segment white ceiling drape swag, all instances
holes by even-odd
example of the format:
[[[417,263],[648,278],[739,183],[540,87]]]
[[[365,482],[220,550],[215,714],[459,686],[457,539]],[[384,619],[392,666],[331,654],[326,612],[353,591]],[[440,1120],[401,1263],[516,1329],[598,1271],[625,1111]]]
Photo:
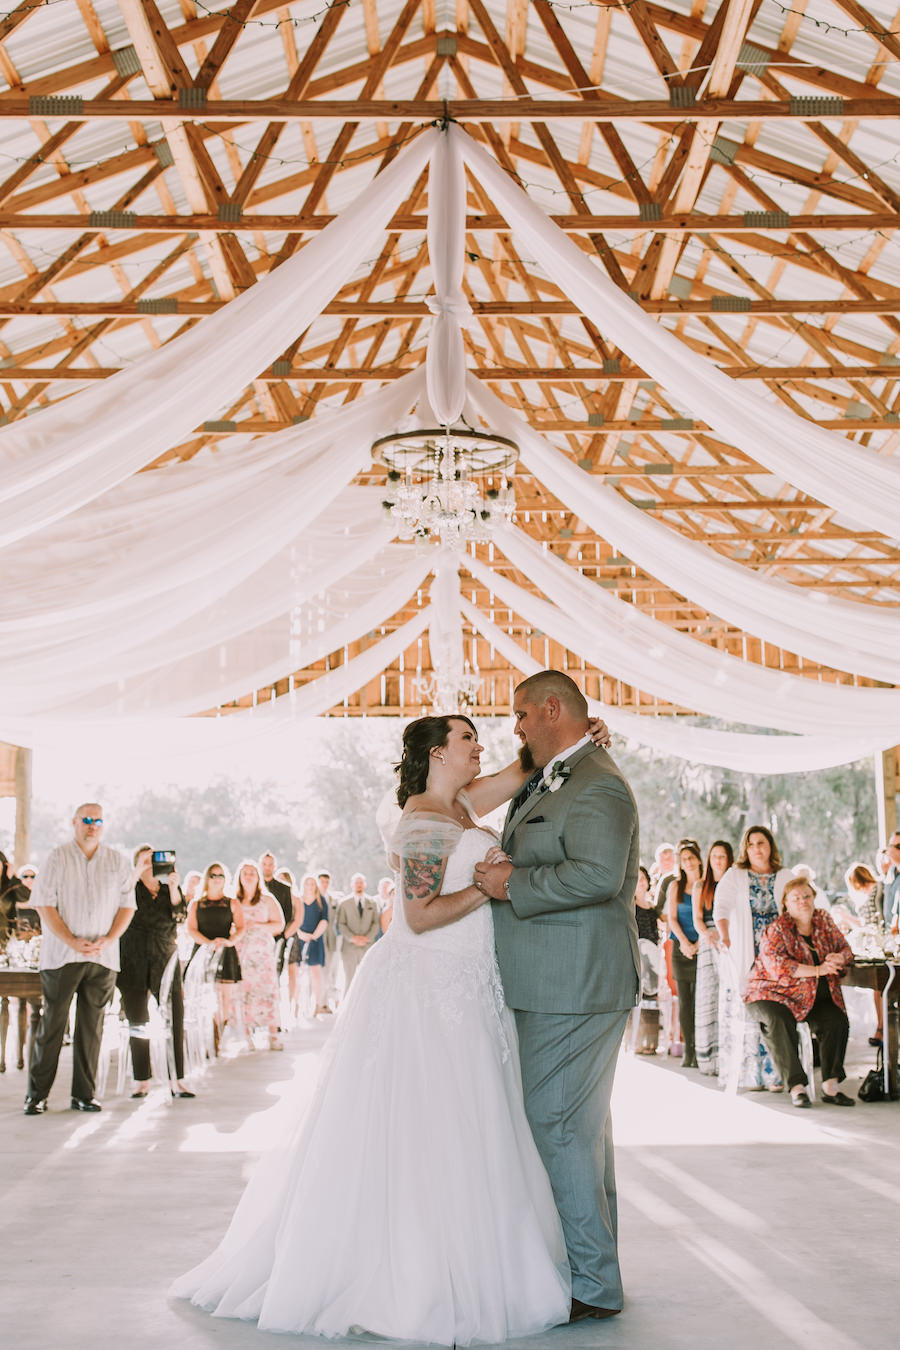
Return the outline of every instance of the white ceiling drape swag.
[[[65,711],[70,714],[97,716],[188,716],[243,697],[248,690],[262,688],[284,678],[286,671],[312,665],[384,626],[400,608],[408,604],[429,573],[432,559],[411,546],[392,544],[329,587],[320,587],[292,612],[285,609],[274,619],[251,628],[223,644],[213,644],[178,661],[160,664],[138,677],[94,690],[83,700],[66,700]],[[51,713],[57,717],[61,710],[54,706]]]
[[[521,460],[537,478],[583,521],[628,558],[681,595],[761,639],[823,664],[889,683],[900,682],[900,608],[851,601],[761,575],[662,524],[581,469],[471,374],[468,380],[469,401],[492,427],[519,442]]]
[[[91,737],[102,731],[113,732],[126,745],[143,737],[156,737],[175,753],[195,754],[209,748],[236,747],[270,734],[274,738],[289,725],[325,714],[378,676],[426,631],[431,619],[431,606],[426,606],[411,619],[355,657],[288,694],[252,708],[217,717],[175,718],[171,717],[96,719],[75,724],[70,718],[37,717],[17,718],[0,711],[0,740],[27,747],[71,746],[74,753],[90,753]]]
[[[481,146],[457,126],[450,126],[447,134],[460,142],[464,159],[474,177],[481,183],[518,238],[525,242],[546,273],[590,319],[653,378],[670,391],[693,414],[701,418],[722,437],[779,476],[859,524],[890,536],[900,518],[900,462],[815,425],[780,405],[755,394],[745,383],[728,378],[712,363],[692,351],[645,313],[602,273]]]
[[[462,289],[465,254],[466,209],[466,182],[460,143],[454,138],[440,134],[434,146],[429,174],[428,248],[436,294],[426,302],[434,316],[428,339],[426,360],[428,400],[440,424],[445,427],[454,424],[462,411],[466,395],[466,362],[461,326],[472,313]]]
[[[757,774],[775,774],[816,771],[856,761],[883,747],[868,740],[826,735],[769,735],[718,731],[694,726],[675,719],[645,716],[589,699],[590,712],[603,717],[612,731],[632,741],[665,754],[688,759],[692,762]],[[462,615],[508,663],[525,677],[542,670],[542,664],[522,650],[518,643],[472,604],[463,598],[460,605]]]
[[[40,530],[132,475],[221,409],[277,357],[317,317],[362,261],[378,251],[382,231],[428,162],[439,133],[430,128],[409,144],[351,205],[282,266],[182,336],[114,376],[49,408],[0,430],[0,501],[8,504],[0,517],[0,546]]]
[[[371,441],[383,427],[404,417],[425,386],[423,372],[417,370],[373,394],[286,431],[257,439],[247,450],[227,450],[187,463],[173,463],[151,473],[137,476],[59,522],[48,539],[36,538],[1,556],[4,586],[0,610],[0,633],[19,637],[67,627],[82,634],[86,623],[119,615],[142,602],[228,571],[228,585],[250,574],[330,507],[335,498],[369,462]]]
[[[0,625],[0,737],[25,746],[60,742],[76,720],[134,735],[182,736],[184,746],[236,745],[330,710],[376,678],[429,630],[436,675],[463,670],[461,614],[524,675],[538,663],[460,595],[458,558],[431,547],[423,553],[395,543],[376,488],[351,487],[378,436],[408,424],[409,409],[428,400],[440,423],[481,416],[489,427],[518,441],[526,467],[589,525],[684,596],[773,643],[827,664],[893,682],[900,666],[897,628],[890,610],[817,595],[759,576],[660,525],[581,471],[466,373],[461,327],[470,312],[462,287],[465,234],[465,162],[516,229],[525,233],[546,271],[624,350],[752,458],[857,519],[900,519],[900,466],[760,400],[687,349],[623,297],[466,134],[454,127],[421,135],[332,224],[283,267],[178,340],[112,379],[0,434],[0,543],[35,535],[5,550]],[[844,762],[900,739],[899,692],[834,685],[747,664],[669,628],[610,595],[511,526],[500,528],[496,544],[541,591],[537,597],[482,561],[465,557],[471,573],[530,624],[610,675],[702,713],[792,733],[775,737],[716,732],[603,708],[612,729],[668,753],[755,772],[786,772]],[[376,393],[282,433],[233,443],[218,455],[131,476],[235,395],[313,319],[365,256],[431,155],[429,243],[435,287],[426,365]],[[372,635],[418,591],[432,569],[431,604],[349,661],[266,705],[217,718],[183,716],[230,700]]]
[[[840,735],[878,739],[894,744],[900,737],[900,698],[894,690],[850,687],[821,682],[745,662],[722,651],[710,649],[608,594],[539,546],[513,526],[497,530],[497,547],[540,589],[537,597],[474,557],[467,557],[468,570],[530,623],[598,667],[636,687],[697,711],[732,721],[803,734],[821,733],[823,725],[840,729]]]

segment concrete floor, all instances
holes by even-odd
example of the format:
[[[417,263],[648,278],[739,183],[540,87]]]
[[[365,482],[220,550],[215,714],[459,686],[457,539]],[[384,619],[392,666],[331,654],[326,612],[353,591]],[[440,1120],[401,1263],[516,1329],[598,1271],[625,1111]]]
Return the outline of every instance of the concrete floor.
[[[769,1347],[808,1350],[883,1350],[900,1344],[900,1102],[797,1112],[782,1095],[752,1094],[729,1100],[715,1086],[670,1062],[622,1057],[615,1100],[622,1261],[627,1301],[625,1314],[609,1322],[576,1324],[517,1344],[530,1350],[649,1350]],[[159,1089],[144,1103],[108,1097],[102,1115],[82,1116],[68,1111],[69,1064],[63,1060],[47,1116],[26,1119],[21,1113],[25,1075],[13,1069],[0,1078],[3,1161],[0,1183],[3,1266],[0,1343],[9,1350],[208,1350],[264,1350],[277,1341],[249,1325],[213,1319],[164,1295],[170,1280],[204,1256],[222,1233],[256,1154],[277,1131],[279,1116],[293,1109],[285,1094],[305,1091],[326,1032],[318,1027],[289,1033],[285,1055],[243,1053],[209,1068],[196,1101],[170,1103]],[[861,1071],[872,1055],[863,1041],[853,1041],[851,1065]],[[293,1338],[301,1350],[323,1350],[316,1338]]]

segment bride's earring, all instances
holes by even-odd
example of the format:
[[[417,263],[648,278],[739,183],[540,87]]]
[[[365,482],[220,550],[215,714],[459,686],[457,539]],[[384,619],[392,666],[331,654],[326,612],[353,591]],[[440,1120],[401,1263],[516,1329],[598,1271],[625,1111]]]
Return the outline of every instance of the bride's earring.
[[[436,757],[442,764],[445,763],[445,759],[443,755],[444,754],[437,754]]]

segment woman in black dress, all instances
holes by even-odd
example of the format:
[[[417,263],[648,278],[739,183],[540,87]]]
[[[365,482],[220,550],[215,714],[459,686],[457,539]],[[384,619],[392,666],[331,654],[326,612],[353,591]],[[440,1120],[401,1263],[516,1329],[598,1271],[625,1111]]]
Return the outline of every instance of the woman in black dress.
[[[216,1029],[219,1037],[232,1015],[232,999],[235,986],[241,982],[241,968],[233,940],[244,931],[245,921],[240,904],[226,894],[228,876],[223,863],[215,862],[208,866],[203,876],[198,896],[189,906],[185,930],[198,947],[207,946],[221,952],[215,979],[218,1001],[218,1024]]]
[[[163,973],[176,951],[177,933],[176,922],[184,916],[184,903],[176,871],[165,877],[153,876],[151,847],[147,845],[136,849],[133,860],[137,875],[135,890],[137,907],[133,919],[120,939],[120,970],[117,981],[121,994],[122,1011],[131,1026],[145,1026],[149,1017],[148,1002],[151,992],[158,1001]],[[178,1098],[194,1098],[184,1082],[184,1005],[180,967],[176,960],[171,988],[171,1016],[175,1077],[176,1081],[171,1085],[172,1095]],[[134,1082],[133,1099],[147,1096],[151,1075],[150,1046],[146,1036],[131,1036],[130,1043]]]

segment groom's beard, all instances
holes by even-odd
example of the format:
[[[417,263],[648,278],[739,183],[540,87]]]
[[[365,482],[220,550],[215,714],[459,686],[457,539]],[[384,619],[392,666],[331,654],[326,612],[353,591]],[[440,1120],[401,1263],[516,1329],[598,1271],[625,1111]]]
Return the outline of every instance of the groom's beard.
[[[518,753],[518,756],[521,769],[530,775],[534,771],[536,767],[530,747],[526,743],[521,746]]]

